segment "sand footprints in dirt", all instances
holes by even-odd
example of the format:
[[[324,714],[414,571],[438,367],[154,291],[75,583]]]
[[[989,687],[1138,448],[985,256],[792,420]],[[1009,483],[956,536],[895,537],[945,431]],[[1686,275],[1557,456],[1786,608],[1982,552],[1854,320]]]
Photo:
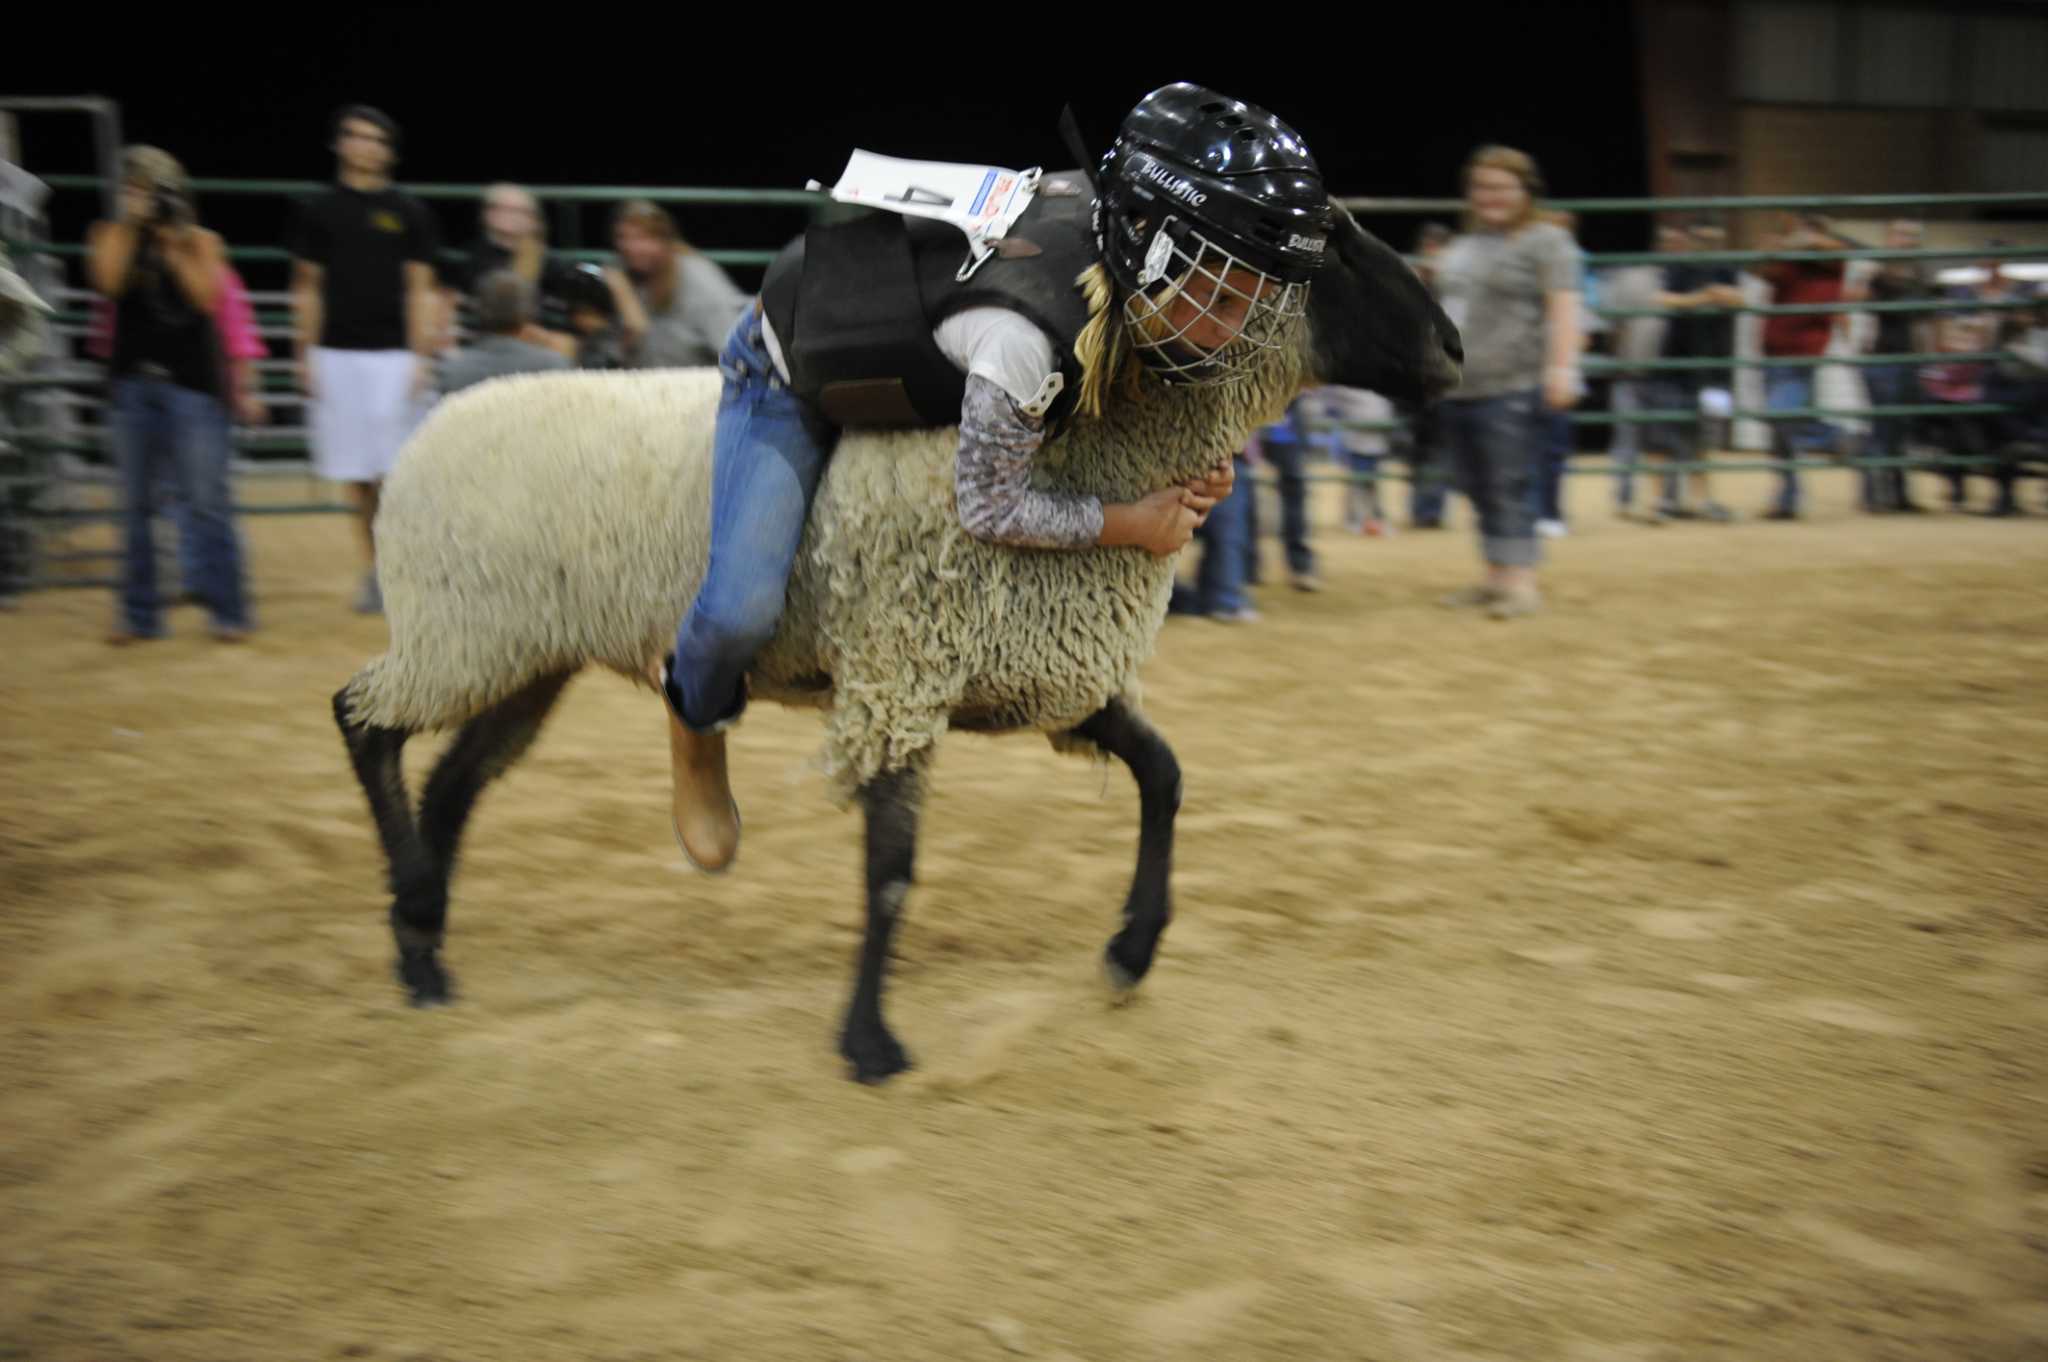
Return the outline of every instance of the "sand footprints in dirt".
[[[1242,1280],[1192,1290],[1138,1309],[1134,1322],[1140,1334],[1170,1353],[1198,1345],[1225,1331],[1264,1295],[1267,1287],[1254,1280]]]
[[[1772,1006],[1771,1011],[1788,1018],[1816,1022],[1829,1026],[1881,1036],[1910,1037],[1920,1034],[1920,1027],[1911,1020],[1858,1001],[1823,997],[1810,997]]]
[[[1740,998],[1767,1015],[1900,1040],[1920,1036],[1923,1028],[1914,1020],[1861,1000],[1822,996],[1772,997],[1765,980],[1726,970],[1695,970],[1660,979],[1630,982],[1589,978],[1579,995],[1592,1006],[1652,1015],[1682,1016]],[[1655,909],[1636,912],[1627,921],[1638,935],[1682,947],[1722,940],[1741,930],[1747,920],[1737,912],[1699,909]],[[1582,941],[1566,941],[1509,949],[1513,959],[1562,971],[1595,974],[1617,954],[1616,950]],[[2025,971],[2009,967],[1987,978],[1987,986],[2012,987]]]
[[[1969,1266],[1869,1236],[1834,1221],[1813,1215],[1800,1215],[1787,1222],[1792,1229],[1827,1252],[1858,1267],[1888,1276],[1908,1280],[1978,1298],[1988,1293],[1989,1284],[1984,1276]]]

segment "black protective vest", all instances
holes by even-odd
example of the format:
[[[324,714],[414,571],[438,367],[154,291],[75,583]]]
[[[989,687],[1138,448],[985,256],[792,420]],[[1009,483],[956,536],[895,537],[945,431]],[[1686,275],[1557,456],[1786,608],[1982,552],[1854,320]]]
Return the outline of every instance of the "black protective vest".
[[[955,278],[970,252],[963,232],[948,223],[877,211],[847,222],[810,228],[771,263],[762,287],[762,304],[789,367],[792,392],[814,403],[832,425],[862,427],[934,427],[958,424],[966,376],[937,346],[932,332],[945,318],[970,307],[1003,306],[1033,321],[1051,338],[1065,386],[1046,415],[1055,424],[1071,410],[1081,379],[1073,344],[1088,319],[1087,302],[1074,280],[1100,259],[1091,224],[1092,199],[1082,173],[1045,173],[1036,195],[989,259],[964,283]]]

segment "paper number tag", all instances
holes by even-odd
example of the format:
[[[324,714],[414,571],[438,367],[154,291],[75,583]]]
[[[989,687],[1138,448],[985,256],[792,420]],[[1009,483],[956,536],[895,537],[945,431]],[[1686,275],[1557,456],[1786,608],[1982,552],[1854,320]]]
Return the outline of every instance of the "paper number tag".
[[[966,235],[971,254],[962,276],[990,255],[992,242],[1002,239],[1030,203],[1043,169],[1020,171],[966,164],[904,160],[855,150],[830,194],[834,200],[952,224]]]

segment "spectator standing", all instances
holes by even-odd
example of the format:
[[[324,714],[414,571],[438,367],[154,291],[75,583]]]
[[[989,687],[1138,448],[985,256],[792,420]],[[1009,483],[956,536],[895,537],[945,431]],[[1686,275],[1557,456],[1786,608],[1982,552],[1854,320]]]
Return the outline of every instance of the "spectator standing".
[[[1281,421],[1261,428],[1257,435],[1259,457],[1275,474],[1281,518],[1280,531],[1291,586],[1305,592],[1319,591],[1322,585],[1310,539],[1307,466],[1314,442],[1309,427],[1318,419],[1317,404],[1306,392],[1296,398]],[[1248,575],[1255,582],[1263,576],[1255,563]],[[1261,551],[1254,540],[1247,549],[1256,560]]]
[[[1856,295],[1883,303],[1923,301],[1934,295],[1929,273],[1922,261],[1896,259],[1878,262]],[[1882,312],[1876,314],[1871,353],[1877,356],[1901,355],[1930,349],[1933,327],[1926,313]],[[1861,504],[1868,513],[1922,513],[1925,508],[1911,498],[1909,478],[1903,467],[1866,468],[1862,472]],[[1921,404],[1918,368],[1907,363],[1864,365],[1863,378],[1873,407]],[[1872,436],[1866,451],[1878,460],[1903,458],[1911,419],[1897,416],[1872,416]],[[1920,249],[1924,243],[1924,226],[1920,221],[1901,219],[1889,223],[1884,241],[1886,249],[1904,250]]]
[[[1640,301],[1666,310],[1666,316],[1630,319],[1629,333],[1642,358],[1665,360],[1727,359],[1733,338],[1723,317],[1697,314],[1702,310],[1740,306],[1741,296],[1732,271],[1725,266],[1678,262],[1648,267]],[[1701,417],[1707,389],[1727,389],[1728,370],[1646,369],[1634,383],[1641,410],[1687,413],[1688,420],[1644,423],[1637,444],[1644,453],[1654,452],[1676,463],[1700,462],[1710,447]],[[1729,510],[1712,499],[1708,472],[1699,468],[1684,475],[1667,470],[1661,500],[1645,503],[1640,517],[1651,524],[1696,515],[1722,524],[1734,518]],[[1678,223],[1658,227],[1657,251],[1675,255],[1694,249],[1693,235]],[[1623,512],[1628,512],[1631,495],[1628,469],[1624,469],[1617,494]],[[1689,506],[1680,488],[1689,483],[1693,496]]]
[[[214,637],[231,643],[246,638],[250,625],[239,539],[234,528],[228,483],[230,382],[215,321],[224,285],[225,248],[218,235],[199,226],[182,165],[158,148],[139,146],[125,150],[119,219],[94,223],[89,236],[87,266],[94,289],[113,302],[111,428],[124,496],[124,552],[119,621],[107,639],[117,645],[164,636],[152,527],[154,493],[161,463],[172,466],[192,543],[193,578],[187,582],[211,612]]]
[[[1380,394],[1357,388],[1326,386],[1309,393],[1322,420],[1331,424],[1328,441],[1336,462],[1349,476],[1346,486],[1344,522],[1347,530],[1370,536],[1384,535],[1388,529],[1378,479],[1382,459],[1389,451],[1387,430],[1356,429],[1355,425],[1390,423],[1394,415],[1392,403]]]
[[[382,613],[372,531],[381,483],[431,398],[433,353],[444,329],[435,278],[438,232],[426,207],[391,184],[401,136],[396,122],[375,109],[356,104],[340,111],[330,125],[338,167],[336,185],[301,203],[292,236],[293,294],[301,388],[306,395],[316,467],[322,476],[349,487],[368,567],[353,606],[360,613]]]
[[[1216,502],[1193,533],[1203,544],[1193,584],[1176,581],[1169,604],[1169,613],[1203,617],[1221,623],[1256,623],[1261,617],[1249,600],[1245,570],[1250,532],[1250,509],[1255,490],[1243,452],[1233,456],[1234,480],[1228,494]]]
[[[1956,311],[1942,313],[1936,325],[1934,349],[1955,354],[1998,351],[2010,336],[2017,338],[2023,314],[2001,308],[1972,308],[1969,304],[2014,302],[2027,296],[2024,286],[2005,276],[1997,259],[1982,261],[1976,282],[1953,287],[1946,295],[1960,305]],[[1949,452],[1978,462],[1948,469],[1951,509],[1962,510],[1967,502],[1967,476],[1973,467],[1983,472],[1986,460],[1997,491],[1990,515],[2004,517],[2021,513],[2016,496],[2017,467],[2001,456],[2008,427],[2003,419],[1990,415],[1965,413],[1945,418]],[[1993,402],[2007,395],[1998,385],[1997,367],[1987,361],[1959,361],[1923,367],[1920,378],[1925,397],[1932,403],[1963,405]]]
[[[1795,461],[1802,450],[1834,449],[1836,437],[1830,425],[1810,415],[1772,420],[1772,456],[1782,462],[1779,494],[1764,518],[1774,520],[1798,519],[1801,509],[1801,485]],[[1843,262],[1778,259],[1767,263],[1756,273],[1771,288],[1773,305],[1816,305],[1840,303],[1844,290]],[[1766,359],[1817,359],[1825,354],[1840,319],[1840,313],[1819,312],[1766,316],[1761,346]],[[1814,368],[1806,365],[1772,365],[1766,372],[1766,407],[1772,412],[1794,411],[1813,407]],[[1824,219],[1805,215],[1796,219],[1765,248],[1786,253],[1846,249],[1846,243],[1834,234]]]
[[[1541,607],[1536,575],[1542,552],[1531,512],[1530,486],[1533,462],[1542,438],[1543,412],[1570,409],[1579,391],[1581,255],[1567,232],[1536,217],[1543,183],[1533,158],[1516,149],[1489,145],[1472,154],[1462,175],[1468,208],[1465,230],[1445,251],[1435,271],[1444,307],[1467,341],[1463,385],[1439,405],[1458,482],[1478,511],[1480,548],[1486,574],[1479,584],[1447,598],[1446,604],[1481,606],[1499,620],[1529,614]]]

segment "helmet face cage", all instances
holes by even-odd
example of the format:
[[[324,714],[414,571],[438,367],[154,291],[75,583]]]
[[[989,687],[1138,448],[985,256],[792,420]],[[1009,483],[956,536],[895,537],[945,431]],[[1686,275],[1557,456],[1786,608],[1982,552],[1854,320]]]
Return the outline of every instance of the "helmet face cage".
[[[1169,382],[1186,385],[1217,385],[1243,382],[1251,376],[1266,353],[1288,343],[1293,325],[1305,316],[1310,284],[1286,281],[1249,263],[1175,217],[1167,217],[1154,234],[1135,288],[1126,290],[1122,312],[1131,343],[1141,361]],[[1189,338],[1189,333],[1206,322],[1234,331],[1231,340],[1210,351]],[[1186,316],[1177,326],[1171,316],[1178,302]]]

